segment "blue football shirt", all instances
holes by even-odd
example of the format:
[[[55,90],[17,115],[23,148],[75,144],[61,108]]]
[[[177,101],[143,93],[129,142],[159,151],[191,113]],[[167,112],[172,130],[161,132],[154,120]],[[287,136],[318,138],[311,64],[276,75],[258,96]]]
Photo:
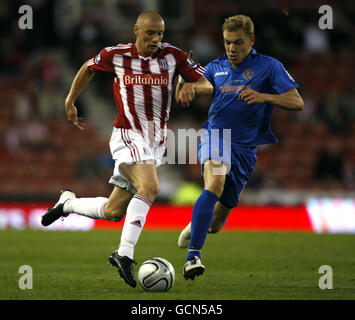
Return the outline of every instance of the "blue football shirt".
[[[231,129],[231,135],[232,145],[241,146],[255,146],[263,144],[275,143],[277,140],[271,130],[271,121],[273,105],[267,103],[261,104],[248,104],[242,100],[238,100],[238,96],[241,91],[249,88],[262,93],[277,94],[281,94],[286,92],[292,88],[298,88],[298,84],[294,80],[279,61],[271,57],[257,53],[255,49],[252,49],[249,55],[234,69],[228,60],[227,55],[223,54],[218,58],[209,63],[206,67],[205,78],[213,85],[214,89],[208,116],[208,127],[218,129]]]

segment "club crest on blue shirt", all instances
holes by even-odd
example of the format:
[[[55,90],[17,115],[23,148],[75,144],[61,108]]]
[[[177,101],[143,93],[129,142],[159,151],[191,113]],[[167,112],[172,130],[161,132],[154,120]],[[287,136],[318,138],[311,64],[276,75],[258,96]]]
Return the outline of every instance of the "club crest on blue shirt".
[[[169,65],[166,59],[164,58],[160,59],[159,60],[159,64],[161,69],[163,70],[167,70],[169,69]]]
[[[243,74],[243,79],[246,80],[251,80],[254,74],[254,71],[251,69],[246,69],[246,71],[245,69],[243,73],[242,76]]]

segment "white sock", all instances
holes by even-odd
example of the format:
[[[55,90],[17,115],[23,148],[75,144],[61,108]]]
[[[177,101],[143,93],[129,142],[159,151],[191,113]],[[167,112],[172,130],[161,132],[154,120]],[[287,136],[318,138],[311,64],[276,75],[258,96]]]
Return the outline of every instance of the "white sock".
[[[152,204],[151,200],[144,195],[136,194],[131,200],[128,206],[125,220],[122,231],[121,237],[121,241],[117,253],[121,256],[127,256],[133,260],[134,248],[140,236],[142,230],[145,223],[147,214]]]
[[[63,209],[64,213],[74,213],[95,219],[106,219],[104,215],[104,207],[109,199],[104,197],[97,197],[95,198],[74,198],[67,200],[64,204]]]

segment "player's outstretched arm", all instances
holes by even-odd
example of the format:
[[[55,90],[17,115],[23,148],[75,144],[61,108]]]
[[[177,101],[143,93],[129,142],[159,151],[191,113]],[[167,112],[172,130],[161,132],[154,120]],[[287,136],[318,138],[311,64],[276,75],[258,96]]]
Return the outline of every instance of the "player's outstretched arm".
[[[268,94],[266,98],[268,102],[274,105],[285,109],[299,111],[303,110],[304,106],[304,103],[302,98],[298,92],[297,89],[294,88],[282,94],[276,95]]]
[[[258,92],[252,89],[243,90],[239,95],[238,98],[247,102],[247,104],[262,103],[269,103],[274,105],[285,109],[299,111],[304,109],[304,103],[302,98],[298,93],[297,89],[293,88],[282,94],[266,94]]]
[[[82,119],[77,117],[77,109],[74,104],[76,100],[82,91],[87,85],[93,77],[95,73],[87,66],[87,62],[85,62],[80,69],[76,75],[73,81],[69,92],[65,100],[65,110],[67,115],[67,119],[73,123],[77,127],[81,130],[84,130],[84,123],[82,123]]]
[[[213,91],[213,87],[211,83],[204,77],[202,76],[197,82],[187,83],[183,84],[182,86],[179,82],[176,89],[176,92],[177,102],[184,106],[189,106],[190,102],[194,99],[196,94],[201,95],[212,95]]]

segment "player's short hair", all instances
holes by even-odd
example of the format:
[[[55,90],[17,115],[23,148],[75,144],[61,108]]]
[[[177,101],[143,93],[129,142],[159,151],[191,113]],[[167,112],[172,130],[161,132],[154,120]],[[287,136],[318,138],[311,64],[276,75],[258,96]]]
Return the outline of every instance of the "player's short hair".
[[[236,15],[226,18],[224,23],[222,26],[222,32],[226,31],[230,32],[237,31],[241,29],[245,32],[244,33],[250,37],[254,37],[254,25],[250,17],[245,15]]]
[[[144,12],[143,12],[137,17],[137,21],[136,24],[138,24],[142,21],[146,20],[147,19],[156,22],[164,21],[163,19],[157,12],[149,10]]]

